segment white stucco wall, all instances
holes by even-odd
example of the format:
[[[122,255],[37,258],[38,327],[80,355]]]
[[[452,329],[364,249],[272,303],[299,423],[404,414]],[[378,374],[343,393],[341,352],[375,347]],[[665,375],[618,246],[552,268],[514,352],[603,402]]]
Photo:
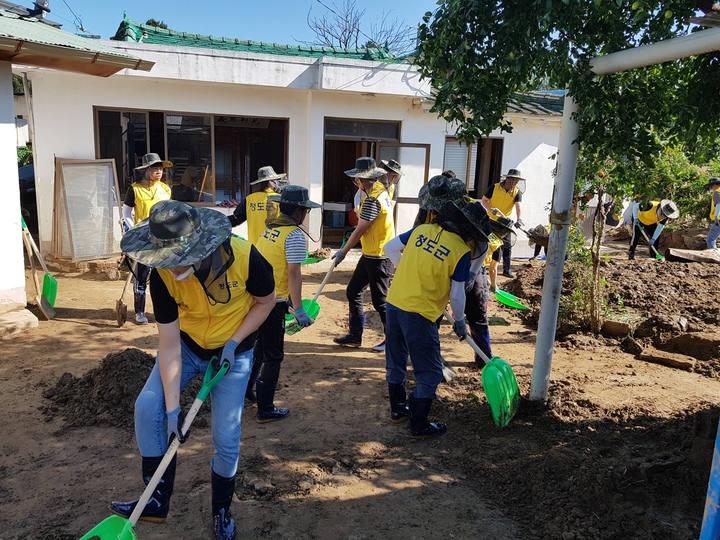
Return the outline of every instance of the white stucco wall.
[[[26,307],[24,262],[20,208],[20,197],[16,151],[17,145],[14,104],[12,85],[12,68],[9,62],[1,61],[0,66],[0,172],[0,181],[3,195],[0,199],[0,232],[0,252],[3,256],[3,263],[0,267],[0,313]]]
[[[293,183],[308,187],[312,199],[321,203],[324,148],[324,121],[326,117],[395,121],[401,122],[401,143],[430,144],[429,177],[442,172],[445,138],[450,133],[447,123],[421,108],[419,97],[428,94],[427,83],[421,83],[415,70],[408,66],[349,60],[295,58],[108,42],[130,53],[157,63],[150,73],[129,71],[104,79],[74,74],[41,70],[31,71],[36,129],[36,179],[39,202],[39,223],[42,251],[50,251],[54,171],[54,158],[95,159],[93,107],[118,108],[201,114],[289,118],[288,174]],[[540,170],[541,159],[536,154],[540,144],[556,145],[559,126],[525,123],[518,119],[514,133],[505,135],[503,169],[514,167],[534,156],[527,166]],[[401,196],[416,196],[407,191],[408,186],[422,184],[422,178],[408,176],[400,186]],[[524,204],[544,206],[548,199],[545,190],[538,190]],[[409,150],[400,159],[404,169],[409,160],[418,161],[419,151]],[[422,176],[421,168],[413,164],[407,168],[410,175]],[[235,232],[246,233],[243,225]],[[414,215],[414,209],[408,208],[406,213]]]

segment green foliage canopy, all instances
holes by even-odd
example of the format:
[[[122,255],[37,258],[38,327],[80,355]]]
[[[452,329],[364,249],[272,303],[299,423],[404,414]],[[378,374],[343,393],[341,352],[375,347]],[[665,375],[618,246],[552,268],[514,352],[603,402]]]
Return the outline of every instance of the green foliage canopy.
[[[692,152],[713,152],[719,112],[720,53],[713,53],[620,73],[598,77],[590,73],[589,62],[594,57],[686,34],[701,28],[683,22],[696,14],[695,0],[524,0],[443,0],[434,13],[427,12],[419,29],[420,44],[416,61],[422,76],[430,79],[436,91],[433,111],[459,124],[458,137],[469,143],[496,130],[511,131],[512,127],[504,117],[509,101],[517,94],[548,84],[556,88],[567,88],[579,105],[578,120],[580,127],[578,142],[589,155],[610,156],[618,163],[631,163],[638,159],[650,162],[667,142],[685,145]]]

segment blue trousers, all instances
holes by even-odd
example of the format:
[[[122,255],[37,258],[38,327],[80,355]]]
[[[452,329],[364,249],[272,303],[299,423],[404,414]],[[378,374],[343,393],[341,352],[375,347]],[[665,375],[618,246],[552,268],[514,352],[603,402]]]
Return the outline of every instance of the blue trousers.
[[[412,364],[415,378],[417,384],[414,393],[414,397],[422,399],[426,398],[435,399],[437,387],[443,379],[438,328],[434,321],[429,320],[419,314],[404,311],[387,303],[386,344],[386,381],[391,384],[404,384],[406,381],[408,356]]]
[[[211,463],[212,470],[218,475],[226,478],[233,477],[237,470],[240,448],[241,420],[244,404],[244,397],[253,361],[253,349],[237,353],[234,366],[217,384],[211,391],[212,405],[211,421],[214,457]],[[135,432],[140,454],[144,457],[160,457],[166,452],[168,445],[166,409],[162,382],[157,361],[135,403]],[[198,375],[204,375],[209,362],[199,359],[183,342],[181,348],[182,360],[181,391]]]
[[[711,223],[706,241],[707,249],[713,249],[717,248],[717,240],[720,236],[720,225],[716,225],[715,223]]]

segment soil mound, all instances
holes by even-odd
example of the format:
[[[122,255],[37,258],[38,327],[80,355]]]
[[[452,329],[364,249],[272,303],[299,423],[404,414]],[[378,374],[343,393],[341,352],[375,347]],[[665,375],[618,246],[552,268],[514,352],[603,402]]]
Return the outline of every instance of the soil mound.
[[[43,412],[52,419],[56,414],[64,417],[66,428],[89,426],[111,426],[132,429],[134,425],[134,403],[155,363],[154,357],[138,349],[130,348],[123,351],[109,354],[101,361],[100,366],[91,370],[81,378],[76,377],[69,373],[64,373],[54,386],[43,393],[43,397],[51,401],[53,404],[42,408]],[[200,387],[200,381],[194,381],[181,395],[181,405],[185,411]],[[195,426],[207,424],[207,418],[197,418]]]

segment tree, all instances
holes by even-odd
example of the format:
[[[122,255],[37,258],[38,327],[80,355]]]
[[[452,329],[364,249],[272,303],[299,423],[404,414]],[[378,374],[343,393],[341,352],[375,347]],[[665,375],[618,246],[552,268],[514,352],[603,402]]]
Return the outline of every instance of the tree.
[[[319,16],[311,16],[312,9],[308,12],[307,23],[317,38],[306,44],[348,49],[367,48],[385,48],[398,57],[405,56],[415,50],[415,36],[412,28],[404,21],[390,17],[390,12],[383,11],[378,18],[373,18],[369,25],[367,34],[362,31],[362,23],[367,10],[357,8],[355,0],[346,0],[339,6],[334,3],[329,6],[317,0],[327,11]]]
[[[168,29],[167,25],[162,21],[158,21],[154,19],[150,19],[146,21],[145,25],[150,26],[152,26],[163,29]]]
[[[713,53],[600,77],[593,76],[589,61],[598,56],[682,35],[694,30],[685,22],[696,13],[694,0],[529,0],[443,0],[434,13],[427,12],[419,29],[420,42],[416,62],[423,77],[430,79],[436,91],[432,111],[459,125],[458,138],[471,143],[495,130],[512,131],[512,126],[504,117],[510,100],[543,84],[567,89],[579,106],[577,116],[580,159],[576,177],[583,189],[615,198],[642,196],[667,197],[667,186],[651,179],[666,148],[681,148],[695,160],[705,159],[718,149],[717,126],[720,119],[720,97],[715,90],[720,82],[720,53]],[[595,219],[597,227],[592,243],[594,294],[599,290],[600,243],[605,222],[602,214]],[[599,329],[600,312],[599,296],[591,300],[594,315],[593,330]]]
[[[437,91],[433,110],[449,121],[458,121],[460,137],[469,142],[498,129],[509,132],[513,127],[503,119],[508,103],[517,94],[537,87],[539,81],[547,81],[556,88],[568,88],[579,106],[580,135],[578,142],[608,151],[598,153],[608,156],[626,155],[648,160],[660,148],[657,130],[671,132],[675,139],[685,139],[693,147],[708,134],[709,125],[717,125],[719,112],[717,91],[705,94],[720,77],[717,53],[601,77],[594,77],[589,68],[589,61],[597,56],[685,34],[690,28],[684,21],[695,14],[694,0],[561,0],[444,0],[434,13],[427,12],[419,29],[419,44],[416,62],[423,77],[429,78]],[[701,106],[704,111],[714,106],[714,110],[702,115],[697,114]]]

